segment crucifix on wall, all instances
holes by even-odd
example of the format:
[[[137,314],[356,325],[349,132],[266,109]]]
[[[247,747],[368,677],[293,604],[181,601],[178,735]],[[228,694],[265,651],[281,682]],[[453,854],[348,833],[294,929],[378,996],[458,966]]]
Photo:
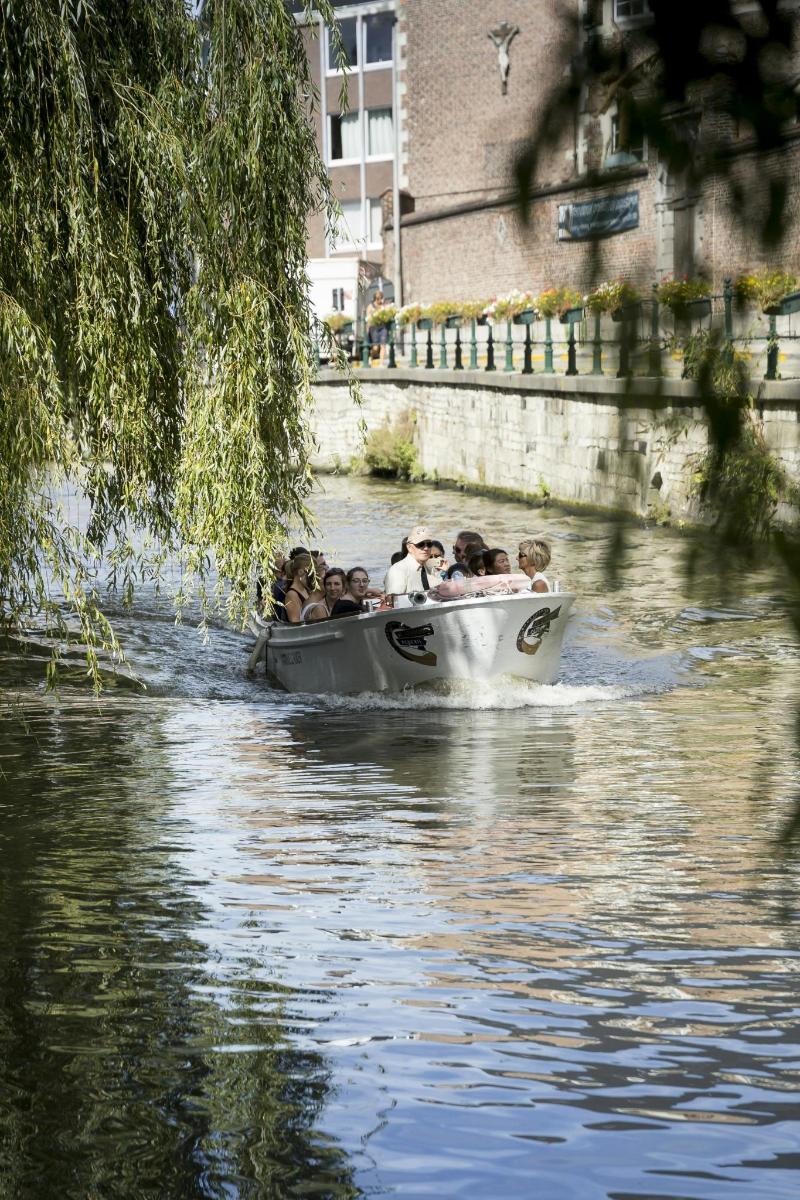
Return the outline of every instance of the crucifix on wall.
[[[510,66],[509,47],[512,40],[519,32],[520,28],[505,21],[495,29],[489,32],[488,36],[495,46],[498,53],[498,64],[501,81],[501,91],[504,96],[507,91],[507,83]]]

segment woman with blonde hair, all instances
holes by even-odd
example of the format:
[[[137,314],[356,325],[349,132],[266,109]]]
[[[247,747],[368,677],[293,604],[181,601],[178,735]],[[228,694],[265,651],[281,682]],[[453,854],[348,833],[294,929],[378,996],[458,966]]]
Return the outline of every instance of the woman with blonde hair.
[[[323,594],[318,585],[314,562],[310,553],[301,553],[292,558],[288,565],[288,585],[285,598],[285,611],[287,621],[292,624],[301,624],[303,610],[311,601],[322,599]]]
[[[548,579],[541,573],[549,564],[551,560],[551,548],[549,542],[541,537],[534,537],[522,541],[519,546],[518,561],[520,570],[526,574],[531,580],[531,590],[537,592],[549,592],[551,588]]]

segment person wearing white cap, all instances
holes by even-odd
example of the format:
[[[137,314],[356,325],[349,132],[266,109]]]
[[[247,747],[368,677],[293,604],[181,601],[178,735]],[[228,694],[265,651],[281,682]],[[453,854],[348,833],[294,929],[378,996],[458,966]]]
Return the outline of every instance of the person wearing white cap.
[[[431,552],[433,535],[425,526],[415,526],[408,535],[406,557],[390,566],[385,578],[384,589],[387,599],[392,596],[427,590],[433,581],[429,581],[425,567]]]

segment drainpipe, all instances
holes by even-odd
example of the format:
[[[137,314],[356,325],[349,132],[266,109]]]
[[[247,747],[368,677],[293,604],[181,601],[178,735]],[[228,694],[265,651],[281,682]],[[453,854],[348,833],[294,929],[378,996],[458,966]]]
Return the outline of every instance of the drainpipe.
[[[399,179],[400,165],[400,109],[398,89],[398,60],[399,54],[398,21],[396,12],[393,27],[392,63],[392,83],[394,146],[393,169],[393,239],[394,261],[394,291],[395,305],[399,308],[403,303],[403,291],[401,245],[400,183]]]

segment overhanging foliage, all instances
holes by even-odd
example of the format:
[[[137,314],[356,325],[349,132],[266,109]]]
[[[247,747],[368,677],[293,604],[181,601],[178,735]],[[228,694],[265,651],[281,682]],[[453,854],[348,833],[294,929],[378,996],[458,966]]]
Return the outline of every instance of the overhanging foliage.
[[[110,640],[93,583],[95,567],[105,560],[126,589],[167,550],[182,553],[186,596],[213,561],[230,616],[242,617],[256,570],[289,526],[303,525],[310,482],[305,414],[313,362],[306,274],[307,213],[332,202],[309,117],[313,92],[299,30],[281,0],[207,0],[194,15],[181,0],[5,0],[0,6],[0,462],[0,622],[8,628],[42,612],[63,631],[66,614],[78,615],[85,641]],[[56,498],[79,489],[88,497],[90,519],[82,527]],[[330,4],[323,0],[315,8],[332,21]]]

